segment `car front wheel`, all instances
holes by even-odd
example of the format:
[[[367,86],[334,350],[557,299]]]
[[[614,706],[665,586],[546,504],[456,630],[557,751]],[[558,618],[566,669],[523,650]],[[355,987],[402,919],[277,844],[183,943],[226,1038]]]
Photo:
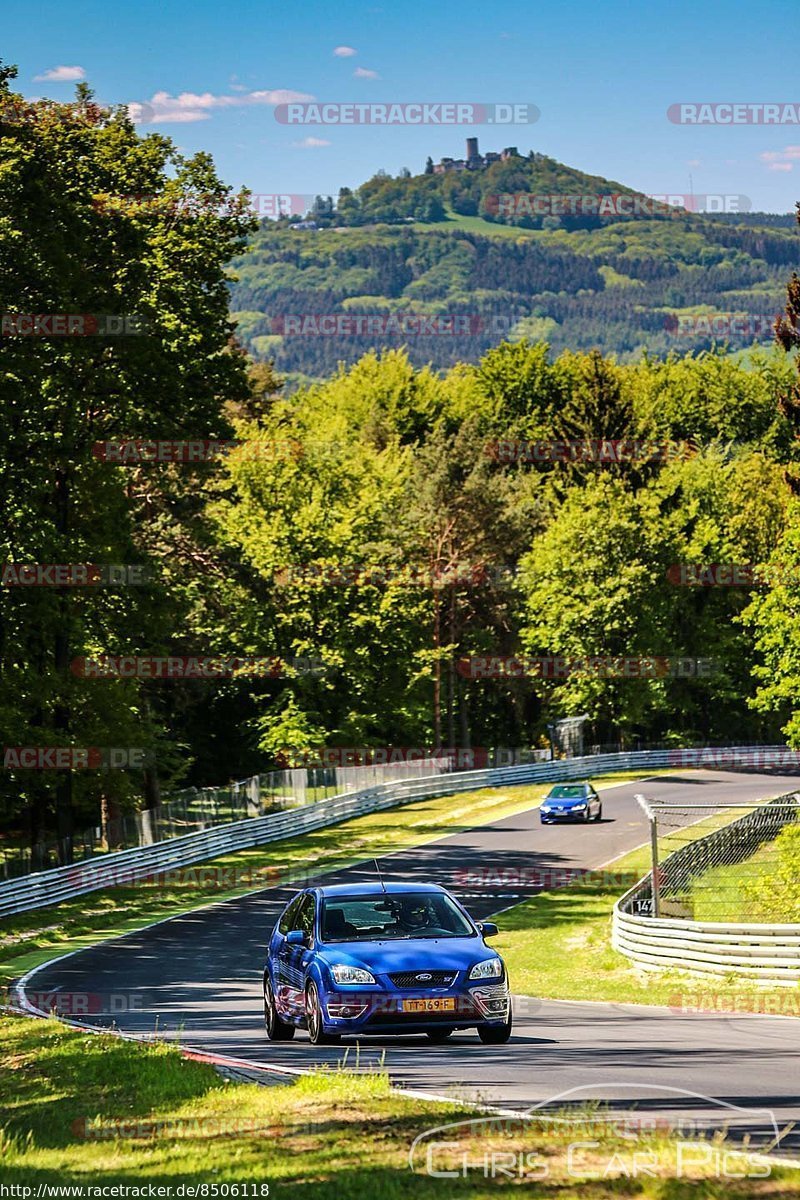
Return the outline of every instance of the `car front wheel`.
[[[490,1045],[497,1045],[507,1043],[510,1037],[512,1030],[512,1015],[510,1009],[507,1021],[501,1025],[483,1025],[478,1027],[478,1034],[482,1043]]]
[[[295,1026],[284,1021],[278,1016],[271,984],[269,977],[265,975],[264,984],[264,1020],[266,1032],[269,1040],[274,1041],[291,1040],[295,1033]]]
[[[321,1003],[316,985],[312,982],[308,986],[306,993],[306,1019],[310,1039],[313,1045],[335,1044],[340,1041],[340,1035],[325,1033]]]

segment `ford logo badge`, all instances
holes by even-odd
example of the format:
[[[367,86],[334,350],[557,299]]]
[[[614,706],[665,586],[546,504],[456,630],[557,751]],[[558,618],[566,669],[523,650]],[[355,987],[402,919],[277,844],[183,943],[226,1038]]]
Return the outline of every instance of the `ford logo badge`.
[[[429,973],[421,973],[416,976],[417,981],[421,982],[423,981],[427,981],[432,979],[432,975]]]

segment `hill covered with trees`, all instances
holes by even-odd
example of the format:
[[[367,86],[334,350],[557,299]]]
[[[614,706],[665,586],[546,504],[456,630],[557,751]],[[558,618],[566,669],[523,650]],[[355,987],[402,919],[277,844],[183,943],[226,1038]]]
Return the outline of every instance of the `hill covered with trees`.
[[[310,216],[314,229],[285,218],[263,222],[234,266],[230,303],[247,348],[258,358],[271,358],[291,380],[325,377],[340,361],[353,362],[370,349],[405,345],[411,362],[444,370],[460,361],[474,361],[503,339],[546,339],[555,350],[598,348],[628,362],[647,352],[660,355],[726,346],[735,351],[771,340],[773,319],[782,308],[785,277],[800,263],[800,236],[791,216],[728,215],[724,220],[656,203],[616,182],[584,174],[541,155],[514,159],[473,171],[375,177],[353,192],[343,189],[337,202],[319,197]],[[579,198],[608,198],[611,211],[542,216],[532,212],[526,197],[572,198],[574,208],[589,208]],[[287,332],[286,316],[327,317],[382,317],[373,327],[341,319],[330,334],[321,334],[306,320],[303,332]],[[406,316],[462,317],[467,330],[451,334],[408,331]]]

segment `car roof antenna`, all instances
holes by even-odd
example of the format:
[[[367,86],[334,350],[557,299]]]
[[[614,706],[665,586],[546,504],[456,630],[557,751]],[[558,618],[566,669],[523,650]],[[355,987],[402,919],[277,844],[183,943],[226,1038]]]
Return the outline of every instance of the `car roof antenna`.
[[[381,885],[381,888],[384,894],[386,894],[386,890],[381,874],[377,858],[374,858],[373,860],[378,878]]]

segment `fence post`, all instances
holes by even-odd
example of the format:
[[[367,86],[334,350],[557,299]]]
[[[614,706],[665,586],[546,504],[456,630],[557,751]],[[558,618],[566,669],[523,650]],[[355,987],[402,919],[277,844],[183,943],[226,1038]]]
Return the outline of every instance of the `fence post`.
[[[657,816],[651,809],[650,822],[651,848],[652,874],[651,876],[652,884],[651,888],[653,903],[653,918],[660,918],[660,874],[658,840],[658,831]]]
[[[660,915],[660,878],[657,815],[643,794],[636,794],[635,798],[643,810],[648,820],[650,828],[651,862],[651,876],[652,914],[657,919]]]

